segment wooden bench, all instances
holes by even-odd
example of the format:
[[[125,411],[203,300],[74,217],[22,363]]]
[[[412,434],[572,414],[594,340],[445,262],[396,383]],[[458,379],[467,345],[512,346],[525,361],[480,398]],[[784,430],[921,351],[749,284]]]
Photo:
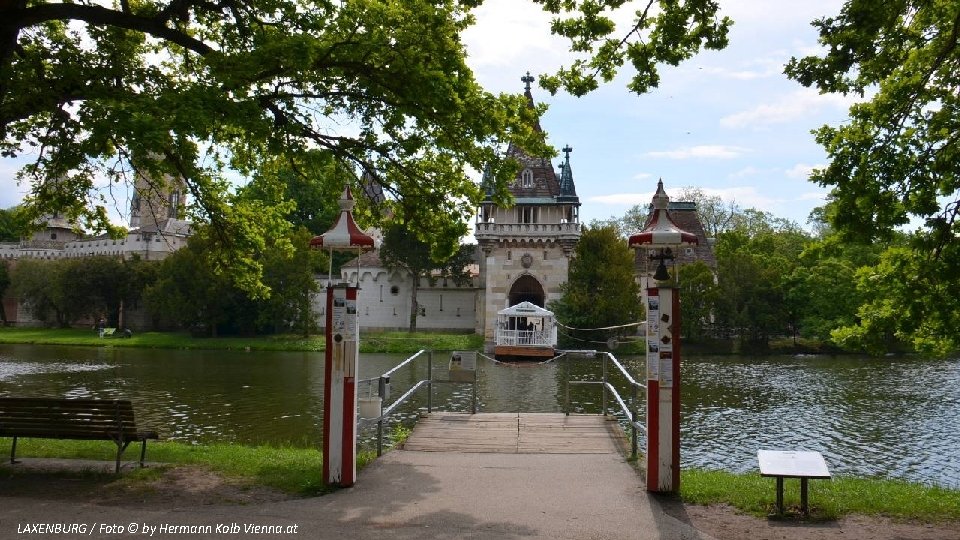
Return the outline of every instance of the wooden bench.
[[[777,514],[784,514],[783,490],[783,478],[799,478],[801,483],[801,511],[804,515],[808,515],[808,479],[831,479],[825,460],[819,452],[807,451],[784,451],[758,450],[758,459],[761,476],[770,477],[776,477],[776,487],[777,491],[776,500]]]
[[[158,439],[158,432],[139,429],[136,423],[132,403],[127,400],[74,399],[25,398],[0,397],[0,437],[13,437],[10,459],[12,465],[16,463],[15,456],[18,437],[83,440],[111,440],[117,445],[116,472],[119,472],[121,456],[130,443],[137,441],[142,443],[139,463],[143,468],[145,456],[147,439]]]
[[[111,337],[115,335],[117,329],[115,327],[111,328],[104,328],[101,337]]]

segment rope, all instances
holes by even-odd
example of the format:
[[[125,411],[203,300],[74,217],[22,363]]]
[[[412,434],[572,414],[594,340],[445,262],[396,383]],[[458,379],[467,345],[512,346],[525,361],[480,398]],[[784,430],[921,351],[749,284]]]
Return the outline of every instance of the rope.
[[[639,326],[646,323],[644,321],[619,325],[602,327],[592,328],[577,328],[568,326],[558,321],[555,321],[557,325],[566,329],[576,331],[591,331],[610,330]]]

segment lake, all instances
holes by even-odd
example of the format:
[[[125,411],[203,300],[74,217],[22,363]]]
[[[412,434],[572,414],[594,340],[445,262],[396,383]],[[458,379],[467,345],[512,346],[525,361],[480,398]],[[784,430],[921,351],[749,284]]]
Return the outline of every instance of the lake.
[[[693,356],[682,359],[681,465],[745,472],[756,470],[756,449],[802,449],[822,451],[834,474],[898,478],[960,489],[960,359],[938,360],[886,358],[807,356],[744,357],[740,356]],[[323,353],[158,350],[12,345],[0,345],[0,396],[128,398],[134,401],[141,423],[158,428],[164,438],[194,443],[223,442],[319,446],[322,426]],[[509,367],[481,360],[478,393],[481,412],[561,412],[566,368],[555,363]],[[444,410],[469,411],[470,386],[437,384],[433,405]],[[403,360],[403,355],[365,354],[361,356],[360,378],[375,377]],[[418,361],[392,375],[392,399],[426,376],[426,361]],[[599,413],[601,395],[596,387],[574,386],[571,394],[576,412]],[[599,378],[599,359],[578,359],[569,365],[572,379]],[[409,424],[426,405],[425,394],[401,408],[394,422]],[[435,353],[434,362],[439,377],[444,378],[447,354]],[[641,373],[643,358],[625,358],[632,373]],[[373,430],[361,430],[362,445],[372,446]]]

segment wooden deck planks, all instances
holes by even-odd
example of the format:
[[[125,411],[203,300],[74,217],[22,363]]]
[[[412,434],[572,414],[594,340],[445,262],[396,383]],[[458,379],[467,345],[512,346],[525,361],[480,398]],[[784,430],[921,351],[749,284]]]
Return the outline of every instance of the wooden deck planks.
[[[404,450],[440,452],[580,454],[602,454],[618,452],[614,439],[616,435],[608,420],[600,416],[567,416],[560,413],[485,413],[473,415],[458,413],[434,413],[420,419],[404,446]]]

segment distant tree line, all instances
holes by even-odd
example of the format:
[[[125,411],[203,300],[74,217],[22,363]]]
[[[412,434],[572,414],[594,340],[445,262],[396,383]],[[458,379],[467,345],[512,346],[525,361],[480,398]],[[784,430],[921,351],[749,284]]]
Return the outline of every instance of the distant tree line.
[[[840,236],[829,224],[833,209],[830,205],[812,211],[806,229],[796,223],[756,209],[745,209],[696,189],[687,189],[674,199],[696,202],[700,217],[709,236],[714,238],[715,270],[700,261],[678,268],[683,310],[683,333],[687,340],[702,341],[713,339],[735,340],[744,348],[755,350],[768,347],[771,340],[787,338],[812,340],[828,346],[877,354],[906,348],[933,354],[945,354],[954,350],[949,334],[926,333],[920,340],[915,333],[903,332],[901,319],[910,317],[911,305],[894,302],[890,299],[908,297],[909,282],[895,277],[904,273],[903,265],[914,264],[907,233],[893,234],[887,241],[864,244]],[[587,240],[579,246],[564,300],[554,305],[562,321],[570,321],[583,328],[632,323],[636,314],[624,309],[606,310],[603,315],[585,306],[601,306],[596,298],[580,301],[597,290],[602,279],[596,277],[580,282],[574,270],[578,260],[593,260],[600,249]],[[623,216],[592,222],[583,235],[584,241],[599,235],[626,251],[625,237],[643,227],[647,214],[647,205],[636,205]],[[625,297],[633,295],[622,276],[620,286],[602,288]],[[955,297],[941,298],[946,311],[960,312]],[[597,266],[598,272],[623,273],[612,268],[609,255]],[[581,306],[576,317],[568,308],[575,303]],[[632,259],[619,264],[632,266]]]

